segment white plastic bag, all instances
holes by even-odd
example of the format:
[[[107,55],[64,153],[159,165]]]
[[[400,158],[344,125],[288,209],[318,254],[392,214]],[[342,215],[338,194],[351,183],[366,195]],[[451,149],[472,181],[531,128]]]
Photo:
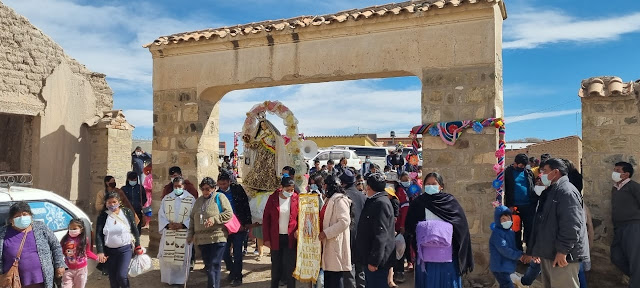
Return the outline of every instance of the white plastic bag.
[[[402,234],[397,234],[396,238],[395,236],[396,258],[398,260],[400,260],[404,254],[406,249],[406,245],[405,240]]]
[[[132,278],[145,273],[151,270],[152,268],[152,262],[150,257],[146,254],[141,254],[143,255],[137,255],[131,260],[128,272],[129,277],[133,277]]]

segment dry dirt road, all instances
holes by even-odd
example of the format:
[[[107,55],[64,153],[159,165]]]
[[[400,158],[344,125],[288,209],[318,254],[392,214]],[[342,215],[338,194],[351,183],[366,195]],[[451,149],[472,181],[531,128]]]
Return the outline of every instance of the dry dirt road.
[[[244,282],[240,287],[247,288],[266,288],[270,286],[270,273],[271,265],[269,257],[262,257],[260,262],[256,261],[256,257],[251,253],[254,251],[253,247],[249,247],[249,255],[245,256],[243,268]],[[140,288],[183,287],[180,285],[171,286],[160,282],[160,272],[157,259],[153,258],[154,270],[135,278],[130,278],[131,287]],[[206,287],[207,281],[206,274],[202,272],[204,267],[201,261],[198,261],[194,269],[190,274],[187,287]],[[110,287],[108,277],[102,275],[97,271],[89,277],[86,287],[97,288],[106,288]],[[222,268],[222,287],[232,287],[225,280],[228,274],[223,263]],[[144,235],[147,231],[143,231],[141,240],[144,247],[148,242],[148,234]],[[310,284],[299,283],[295,287],[304,288],[309,287]],[[413,287],[413,283],[406,283],[403,285],[399,286],[405,288]],[[407,274],[408,279],[414,274]],[[268,252],[267,247],[264,252]]]

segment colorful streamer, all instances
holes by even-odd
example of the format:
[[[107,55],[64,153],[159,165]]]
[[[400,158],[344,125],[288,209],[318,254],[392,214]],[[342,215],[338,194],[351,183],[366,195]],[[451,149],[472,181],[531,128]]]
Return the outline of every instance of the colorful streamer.
[[[493,186],[496,190],[496,200],[491,204],[495,207],[501,205],[503,196],[506,145],[505,144],[505,126],[503,118],[488,118],[486,119],[471,120],[448,122],[439,122],[428,124],[419,125],[412,128],[410,134],[412,138],[412,146],[415,153],[420,148],[420,144],[417,139],[417,135],[421,134],[423,135],[428,134],[434,136],[439,136],[447,145],[454,145],[457,140],[462,134],[462,130],[471,128],[477,133],[481,133],[484,127],[495,127],[499,133],[499,144],[495,154],[497,162],[493,167],[496,174],[496,179],[492,182]]]

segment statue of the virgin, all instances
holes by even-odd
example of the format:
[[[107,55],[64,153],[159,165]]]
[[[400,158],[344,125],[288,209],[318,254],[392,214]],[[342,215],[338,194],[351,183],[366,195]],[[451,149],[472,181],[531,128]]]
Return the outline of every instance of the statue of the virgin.
[[[247,134],[243,135],[243,140],[245,144],[245,164],[249,168],[243,177],[242,184],[249,193],[253,195],[257,192],[265,191],[272,192],[280,186],[279,175],[281,158],[286,160],[286,152],[284,148],[284,142],[280,133],[274,125],[265,118],[263,114],[258,117],[258,126],[254,135]]]

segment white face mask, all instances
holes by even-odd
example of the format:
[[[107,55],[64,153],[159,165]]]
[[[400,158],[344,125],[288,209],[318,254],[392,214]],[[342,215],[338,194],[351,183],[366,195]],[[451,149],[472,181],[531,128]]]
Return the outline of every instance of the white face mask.
[[[549,186],[550,186],[552,181],[548,179],[548,174],[540,174],[541,182],[542,180],[543,185],[548,187]]]
[[[537,185],[534,187],[534,191],[539,197],[541,194],[546,188],[545,186]]]
[[[621,174],[622,173],[617,172],[613,171],[615,172],[612,172],[612,180],[617,183],[621,181],[622,181]]]
[[[283,192],[283,197],[284,195],[287,199],[288,198],[292,197],[293,193],[291,192],[283,191],[282,194]]]

